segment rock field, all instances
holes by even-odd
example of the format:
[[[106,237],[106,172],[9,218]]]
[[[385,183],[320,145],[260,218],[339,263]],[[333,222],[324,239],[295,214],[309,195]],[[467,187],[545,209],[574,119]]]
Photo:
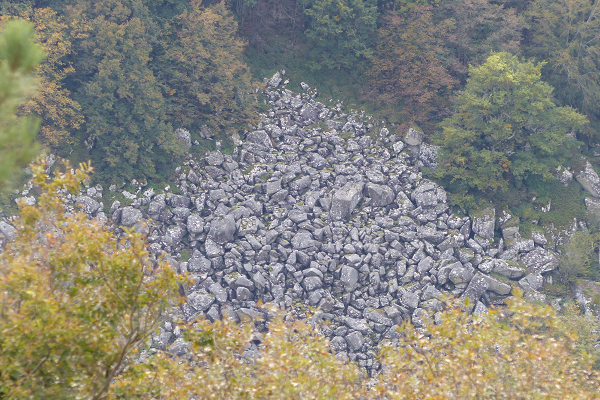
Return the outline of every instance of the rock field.
[[[172,310],[172,316],[190,320],[202,316],[213,320],[226,316],[237,319],[262,318],[269,311],[256,303],[273,303],[303,317],[309,308],[319,309],[314,318],[330,321],[324,331],[339,357],[356,361],[369,372],[380,367],[376,359],[376,346],[383,339],[397,340],[396,326],[408,319],[421,328],[425,313],[435,317],[441,306],[438,299],[445,291],[471,300],[473,313],[484,313],[491,305],[500,305],[517,285],[531,298],[544,300],[539,291],[547,273],[558,267],[558,258],[544,235],[535,233],[531,239],[523,239],[508,213],[497,214],[492,207],[463,218],[451,213],[444,188],[422,176],[421,166],[435,167],[436,148],[423,142],[423,134],[412,129],[403,137],[391,135],[387,129],[363,113],[344,113],[341,104],[328,105],[315,101],[316,91],[303,84],[304,93],[298,95],[280,86],[281,78],[269,80],[267,94],[270,110],[263,115],[261,123],[238,142],[232,157],[215,150],[200,160],[189,159],[178,169],[180,194],[155,194],[152,189],[139,188],[136,193],[126,193],[133,204],[123,207],[116,201],[105,216],[101,202],[102,187],[93,187],[73,200],[89,215],[125,226],[147,230],[152,257],[166,256],[172,267],[190,276],[193,283],[181,289],[188,301],[181,307]],[[152,345],[184,356],[187,348],[179,330],[168,320]],[[7,237],[14,233],[10,224],[0,221],[0,233]],[[150,221],[143,229],[140,221]]]

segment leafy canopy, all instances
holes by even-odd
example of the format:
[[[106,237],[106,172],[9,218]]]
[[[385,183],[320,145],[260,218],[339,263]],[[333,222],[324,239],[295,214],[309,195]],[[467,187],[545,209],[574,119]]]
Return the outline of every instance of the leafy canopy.
[[[464,90],[458,94],[455,104],[456,112],[440,124],[442,130],[435,140],[441,147],[440,167],[434,172],[438,177],[459,182],[463,187],[485,191],[507,189],[510,184],[520,187],[524,178],[535,174],[547,179],[552,179],[552,173],[564,157],[568,156],[567,147],[576,145],[575,141],[567,138],[567,134],[580,129],[587,123],[586,118],[569,107],[557,107],[552,98],[552,87],[540,80],[540,71],[544,64],[521,60],[508,53],[493,53],[482,66],[470,68],[470,75]]]
[[[140,234],[130,233],[120,239],[99,222],[78,211],[67,212],[64,196],[79,191],[83,179],[88,179],[91,168],[83,165],[72,173],[66,164],[66,173],[49,182],[41,164],[33,165],[34,184],[43,191],[36,206],[22,206],[16,225],[19,235],[0,256],[0,289],[2,305],[0,309],[0,397],[13,399],[24,398],[52,399],[77,398],[96,399],[105,398],[114,379],[119,375],[126,377],[135,387],[144,376],[128,375],[128,360],[137,349],[146,342],[157,327],[161,314],[178,295],[175,274],[171,269],[154,265],[149,258],[144,240]]]

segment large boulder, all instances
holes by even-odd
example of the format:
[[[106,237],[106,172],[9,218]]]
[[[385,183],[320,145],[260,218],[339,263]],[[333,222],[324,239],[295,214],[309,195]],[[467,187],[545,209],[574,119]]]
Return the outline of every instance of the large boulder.
[[[258,131],[254,131],[247,134],[246,139],[247,141],[255,143],[263,146],[267,148],[273,148],[272,143],[270,138],[267,132],[263,130],[256,130]]]
[[[100,203],[90,197],[86,196],[78,196],[76,199],[76,204],[81,208],[83,212],[89,215],[91,215],[95,213],[99,210],[101,206]]]
[[[346,218],[351,214],[362,198],[362,193],[364,185],[364,182],[349,182],[336,192],[333,197],[330,212],[330,214],[333,220],[341,220]]]
[[[552,271],[558,267],[559,262],[556,256],[550,252],[541,247],[536,247],[534,250],[522,256],[521,260],[531,273],[543,273]]]
[[[410,128],[405,136],[404,141],[407,144],[412,146],[416,146],[420,145],[423,141],[425,135],[421,132],[416,130],[417,129]]]
[[[138,209],[129,206],[122,208],[121,214],[121,218],[120,223],[125,226],[129,227],[135,224],[143,218],[142,212]]]
[[[11,240],[15,238],[17,233],[15,228],[9,224],[3,221],[0,221],[0,234],[4,236],[6,238]]]
[[[368,183],[365,187],[365,195],[371,199],[371,205],[376,206],[384,206],[388,205],[394,201],[395,195],[392,189],[385,185],[380,185],[372,183]]]
[[[208,235],[211,238],[217,243],[222,244],[233,241],[234,236],[236,229],[236,225],[234,217],[230,214],[223,217],[217,217],[211,221],[211,226]]]
[[[192,145],[190,132],[188,130],[181,128],[177,128],[174,133],[178,141],[179,141],[184,145],[186,149],[189,149]]]
[[[477,212],[472,215],[472,229],[474,233],[485,239],[491,239],[494,237],[495,223],[495,209],[492,207],[488,207],[484,209]]]
[[[600,198],[600,178],[594,169],[589,161],[586,161],[586,165],[584,169],[576,175],[577,181],[582,185],[584,189],[588,191],[593,197]]]

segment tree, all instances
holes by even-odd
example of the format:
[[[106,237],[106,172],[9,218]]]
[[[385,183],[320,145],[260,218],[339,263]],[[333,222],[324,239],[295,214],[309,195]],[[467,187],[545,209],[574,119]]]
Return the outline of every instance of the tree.
[[[543,71],[544,78],[556,88],[556,95],[562,103],[579,109],[584,112],[597,113],[600,109],[600,62],[597,55],[600,50],[600,20],[598,16],[600,9],[600,3],[596,1],[578,0],[564,0],[560,1],[536,0],[531,3],[526,13],[530,27],[530,31],[528,35],[527,50],[528,55],[534,56],[539,60],[546,60],[547,64]]]
[[[44,61],[37,67],[36,72],[40,80],[38,91],[21,107],[20,114],[33,114],[40,117],[41,123],[38,140],[57,154],[66,155],[70,146],[74,143],[72,135],[80,127],[83,122],[80,105],[72,99],[70,91],[63,87],[63,82],[68,74],[74,73],[74,69],[71,63],[64,61],[65,57],[72,53],[72,47],[71,38],[80,34],[79,26],[68,26],[56,12],[49,8],[34,8],[15,15],[5,15],[0,19],[4,21],[17,17],[34,21],[37,38],[47,56]]]
[[[25,165],[30,161],[37,151],[37,146],[34,141],[39,127],[39,121],[31,116],[17,116],[18,108],[34,94],[37,87],[37,81],[33,73],[35,69],[44,58],[44,53],[38,44],[33,40],[33,24],[24,21],[16,20],[5,24],[0,35],[0,190],[6,188],[16,169]]]
[[[598,399],[600,383],[598,375],[592,368],[593,359],[580,346],[574,330],[565,331],[565,326],[552,307],[528,304],[519,295],[510,299],[506,309],[492,310],[486,315],[472,316],[462,311],[460,302],[454,303],[446,311],[439,313],[435,323],[427,316],[425,332],[418,330],[408,323],[400,329],[400,342],[398,346],[389,346],[383,350],[384,373],[377,388],[382,399],[462,398],[483,399],[487,398]]]
[[[178,295],[174,272],[170,267],[153,265],[145,248],[145,242],[140,234],[129,232],[119,239],[98,221],[79,211],[68,212],[64,198],[67,193],[76,194],[92,169],[84,164],[72,173],[68,164],[53,181],[49,181],[42,164],[33,165],[33,183],[42,191],[36,206],[22,206],[16,224],[18,236],[0,255],[0,289],[2,304],[0,311],[0,398],[78,398],[95,399],[106,398],[116,377],[121,376],[136,387],[145,377],[128,370],[133,353],[145,343],[161,321],[160,315]]]
[[[375,0],[307,0],[303,3],[306,7],[305,12],[309,20],[309,26],[305,33],[307,37],[311,40],[314,47],[310,54],[312,59],[309,65],[314,69],[326,68],[330,69],[351,68],[360,60],[370,58],[372,54],[368,41],[369,35],[376,29],[377,9]]]
[[[441,2],[435,10],[436,20],[440,21],[450,18],[454,22],[450,33],[447,37],[446,45],[452,55],[447,61],[454,73],[462,80],[466,79],[469,65],[477,67],[485,62],[491,51],[512,53],[514,55],[520,55],[520,44],[522,37],[522,32],[525,27],[522,16],[517,15],[515,8],[510,8],[501,2],[486,0],[450,0]]]
[[[447,104],[449,91],[458,83],[449,73],[443,62],[445,50],[443,46],[452,25],[448,19],[437,24],[432,20],[432,7],[417,7],[415,11],[401,16],[391,11],[385,18],[385,25],[378,30],[378,42],[374,55],[370,72],[371,84],[376,91],[375,100],[388,106],[400,106],[401,112],[409,123],[425,123],[436,115]]]
[[[493,53],[481,67],[470,67],[470,75],[465,88],[457,97],[455,104],[456,113],[439,124],[442,129],[435,141],[441,146],[441,156],[436,176],[461,183],[464,187],[484,191],[506,189],[509,184],[519,187],[523,179],[531,175],[537,175],[552,180],[552,172],[561,161],[560,157],[567,157],[566,147],[572,146],[574,141],[567,138],[566,134],[580,129],[586,124],[586,118],[569,107],[557,107],[551,97],[552,87],[540,80],[540,73],[543,63],[535,64],[531,61],[522,61],[507,53]]]
[[[253,111],[244,95],[250,90],[251,80],[249,70],[243,60],[243,54],[245,43],[236,37],[237,24],[231,13],[222,1],[206,8],[201,8],[201,0],[191,0],[190,9],[181,14],[172,26],[176,36],[173,40],[165,45],[165,57],[161,70],[167,84],[172,106],[172,125],[198,130],[202,124],[208,123],[214,127],[230,127],[234,121],[238,123],[249,120]]]
[[[95,143],[91,152],[92,160],[100,167],[101,176],[113,180],[118,176],[127,179],[143,176],[153,177],[175,157],[184,155],[184,149],[177,140],[167,118],[168,105],[162,94],[161,85],[157,80],[150,66],[153,48],[159,29],[152,20],[145,5],[139,0],[79,1],[69,9],[70,21],[84,21],[89,27],[88,34],[77,41],[77,50],[74,64],[78,74],[70,79],[75,86],[75,98],[81,105],[86,120],[85,135],[81,140]]]

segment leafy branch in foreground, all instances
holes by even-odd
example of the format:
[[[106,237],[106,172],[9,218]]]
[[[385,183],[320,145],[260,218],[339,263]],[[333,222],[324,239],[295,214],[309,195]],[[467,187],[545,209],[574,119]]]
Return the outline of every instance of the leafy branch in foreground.
[[[49,181],[42,165],[33,165],[35,185],[42,191],[36,206],[22,206],[17,224],[18,236],[0,256],[0,398],[77,398],[98,399],[107,397],[111,384],[116,377],[126,371],[131,354],[156,330],[162,312],[177,295],[176,274],[169,268],[156,267],[150,262],[143,237],[130,231],[121,240],[97,221],[89,218],[82,212],[66,213],[64,195],[77,192],[83,180],[88,179],[92,169],[84,164],[71,173],[68,163],[63,174]]]

